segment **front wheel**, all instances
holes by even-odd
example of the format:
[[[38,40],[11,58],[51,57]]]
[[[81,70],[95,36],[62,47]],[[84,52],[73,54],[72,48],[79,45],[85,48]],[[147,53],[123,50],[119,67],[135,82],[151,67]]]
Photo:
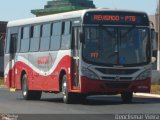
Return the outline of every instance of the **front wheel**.
[[[28,83],[27,76],[25,73],[22,78],[22,94],[24,99],[27,100],[39,100],[41,97],[42,91],[34,91],[28,90]]]
[[[66,75],[64,75],[62,81],[62,90],[63,98],[63,102],[67,104],[70,104],[75,102],[76,94],[68,92],[68,84]]]
[[[123,92],[122,94],[121,92],[121,97],[124,103],[128,103],[132,102],[133,96],[133,92]]]
[[[66,75],[64,75],[62,81],[62,90],[63,98],[63,102],[67,104],[78,103],[84,103],[86,100],[86,95],[84,94],[72,93],[68,92],[68,84]]]

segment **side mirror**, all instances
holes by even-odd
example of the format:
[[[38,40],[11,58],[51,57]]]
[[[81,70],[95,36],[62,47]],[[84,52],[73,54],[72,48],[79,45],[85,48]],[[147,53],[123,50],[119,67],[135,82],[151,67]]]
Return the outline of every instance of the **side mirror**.
[[[151,36],[152,48],[153,52],[155,50],[157,50],[157,31],[156,33],[154,29],[151,29]]]
[[[156,57],[152,57],[152,63],[155,63],[156,61]]]
[[[80,41],[81,43],[85,43],[85,37],[84,33],[81,32],[80,35]]]

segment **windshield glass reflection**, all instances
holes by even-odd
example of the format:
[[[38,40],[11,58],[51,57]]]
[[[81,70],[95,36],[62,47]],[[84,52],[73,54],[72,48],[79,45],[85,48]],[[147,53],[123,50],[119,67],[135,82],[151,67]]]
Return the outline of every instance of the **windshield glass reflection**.
[[[150,54],[149,38],[148,34],[149,32],[147,28],[142,28],[128,27],[124,28],[106,27],[85,27],[84,31],[85,33],[85,43],[83,46],[83,56],[86,61],[99,64],[114,65],[127,65],[140,64],[144,64],[147,62],[149,62]]]

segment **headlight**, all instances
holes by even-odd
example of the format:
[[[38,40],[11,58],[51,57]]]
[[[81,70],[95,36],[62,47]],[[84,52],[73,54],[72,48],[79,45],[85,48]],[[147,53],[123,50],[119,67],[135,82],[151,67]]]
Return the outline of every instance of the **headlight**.
[[[150,77],[151,77],[151,70],[147,70],[143,72],[135,79],[138,80],[144,80]]]
[[[88,78],[91,79],[99,79],[99,78],[95,73],[88,69],[84,67],[82,67],[82,74]]]

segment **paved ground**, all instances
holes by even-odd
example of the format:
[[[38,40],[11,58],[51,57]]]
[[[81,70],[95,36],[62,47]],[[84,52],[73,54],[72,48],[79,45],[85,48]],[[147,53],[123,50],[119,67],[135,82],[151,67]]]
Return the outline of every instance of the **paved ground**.
[[[120,96],[97,96],[89,97],[86,104],[75,104],[69,105],[65,104],[62,102],[62,98],[57,95],[44,93],[41,100],[39,101],[26,101],[22,99],[22,96],[20,91],[18,92],[12,93],[7,90],[3,88],[0,88],[0,113],[22,114],[118,114],[122,113],[121,114],[125,113],[125,114],[129,113],[134,114],[139,114],[144,113],[142,114],[149,113],[160,113],[160,98],[148,97],[137,97],[137,96],[133,99],[133,103],[129,104],[123,104]]]

